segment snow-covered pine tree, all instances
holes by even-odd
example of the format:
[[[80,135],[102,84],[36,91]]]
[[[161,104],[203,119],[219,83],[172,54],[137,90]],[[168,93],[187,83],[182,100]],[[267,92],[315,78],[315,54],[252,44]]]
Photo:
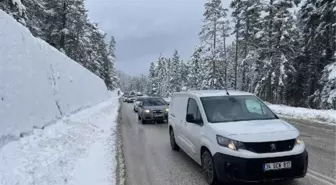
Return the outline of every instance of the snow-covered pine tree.
[[[188,84],[188,71],[189,73],[188,68],[187,63],[186,63],[183,61],[181,61],[180,65],[180,69],[181,77],[180,75],[181,90],[185,91],[186,90],[188,89],[187,82]]]
[[[307,0],[301,8],[299,13],[301,20],[300,25],[303,32],[303,38],[304,42],[303,49],[304,53],[300,57],[305,60],[307,67],[304,95],[305,97],[309,96],[309,98],[305,105],[313,108],[317,107],[321,107],[320,93],[322,90],[321,84],[325,84],[323,81],[322,71],[324,67],[332,62],[332,58],[335,52],[336,48],[335,34],[336,32],[336,9],[335,11],[336,4],[336,0],[321,0],[319,1]],[[326,107],[323,104],[322,107]]]
[[[278,103],[285,103],[285,98],[288,91],[287,87],[289,87],[289,76],[293,76],[296,70],[293,66],[293,59],[297,50],[296,45],[292,38],[298,31],[292,14],[289,10],[295,5],[293,0],[270,0],[265,10],[267,14],[261,22],[264,24],[263,29],[259,32],[263,38],[260,42],[260,46],[257,59],[258,61],[254,73],[257,79],[253,79],[254,87],[252,87],[257,94],[268,101]],[[263,78],[259,79],[261,75]]]
[[[114,66],[116,59],[116,53],[115,55],[116,49],[116,42],[114,36],[111,36],[110,41],[108,47],[108,57],[110,62],[109,63],[109,74],[112,80],[112,89],[118,88],[120,86],[120,82],[119,79],[116,74],[115,65]]]
[[[205,55],[203,57],[203,61],[207,63],[206,68],[207,73],[205,77],[209,89],[219,89],[223,88],[224,84],[222,80],[221,75],[219,72],[220,68],[217,66],[220,61],[220,38],[222,35],[222,29],[220,25],[223,14],[223,9],[222,5],[221,0],[210,0],[204,4],[205,10],[204,15],[203,13],[204,18],[203,25],[200,33],[199,34],[202,45],[202,49]]]
[[[157,95],[158,93],[158,84],[157,80],[156,65],[154,62],[151,62],[149,70],[148,83],[148,90],[147,94],[152,95]]]
[[[171,69],[171,77],[169,83],[169,90],[173,91],[170,93],[177,92],[178,92],[182,90],[181,77],[181,64],[180,57],[177,50],[175,50],[172,57],[170,61],[171,62],[170,67],[171,65],[170,71]]]
[[[234,33],[236,37],[236,50],[237,55],[235,59],[238,68],[240,68],[235,71],[240,71],[239,74],[241,74],[241,80],[240,84],[241,90],[246,91],[249,89],[248,87],[251,81],[250,79],[251,73],[251,68],[255,59],[250,56],[254,56],[256,51],[259,46],[259,35],[261,31],[262,27],[260,17],[262,9],[262,5],[260,0],[249,0],[245,1],[235,0],[231,2],[231,8],[233,8],[232,16],[235,18],[236,22]],[[242,58],[242,62],[238,64],[240,54]]]
[[[21,1],[22,0],[1,0],[0,3],[0,9],[4,11],[8,14],[12,16],[14,18],[19,22],[24,25],[26,25],[27,16],[26,15],[26,8]]]
[[[187,77],[188,84],[187,82],[188,89],[194,90],[198,90],[202,89],[203,79],[204,75],[205,76],[204,72],[204,68],[202,68],[201,53],[201,49],[200,47],[196,47],[192,56],[191,57],[190,61],[188,63],[188,79]]]
[[[158,84],[157,88],[158,90],[158,95],[165,96],[167,96],[168,93],[167,92],[168,89],[167,84],[165,80],[167,75],[166,66],[165,62],[166,62],[165,58],[161,55],[160,56],[156,62],[157,64],[157,66],[155,70],[157,74],[157,78]]]
[[[221,68],[219,72],[220,72],[222,79],[221,81],[224,81],[224,86],[227,87],[228,77],[227,71],[228,69],[228,63],[227,44],[227,39],[230,35],[231,28],[230,25],[230,21],[227,17],[227,15],[228,9],[223,8],[220,22],[221,32],[221,51],[220,53],[221,63],[218,65],[222,67]]]
[[[45,0],[24,0],[23,3],[26,8],[26,14],[27,16],[26,25],[34,36],[37,37],[42,38],[40,39],[46,40],[45,34],[43,31],[43,29],[46,23],[45,21],[47,12],[46,14],[45,10],[46,12],[45,4]]]

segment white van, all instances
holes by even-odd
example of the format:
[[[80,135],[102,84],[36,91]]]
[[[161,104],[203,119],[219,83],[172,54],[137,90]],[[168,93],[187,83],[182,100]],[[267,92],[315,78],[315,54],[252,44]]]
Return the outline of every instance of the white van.
[[[294,127],[288,123],[280,119],[258,98],[252,94],[244,92],[234,91],[187,91],[173,94],[170,104],[168,122],[171,146],[173,150],[183,149],[189,156],[202,166],[206,181],[212,185],[219,181],[224,182],[238,181],[245,182],[254,182],[280,180],[300,178],[304,177],[307,173],[308,161],[308,154],[303,141],[299,139],[299,131]]]

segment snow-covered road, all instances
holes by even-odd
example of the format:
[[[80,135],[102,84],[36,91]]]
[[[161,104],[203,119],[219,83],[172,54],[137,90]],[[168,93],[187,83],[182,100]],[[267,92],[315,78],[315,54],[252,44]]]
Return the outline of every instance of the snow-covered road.
[[[64,118],[53,125],[47,127],[43,130],[37,129],[30,135],[9,143],[0,149],[0,185],[61,185],[65,184],[70,185],[110,185],[115,184],[115,168],[116,164],[115,157],[115,133],[118,109],[119,105],[118,96],[109,100]]]

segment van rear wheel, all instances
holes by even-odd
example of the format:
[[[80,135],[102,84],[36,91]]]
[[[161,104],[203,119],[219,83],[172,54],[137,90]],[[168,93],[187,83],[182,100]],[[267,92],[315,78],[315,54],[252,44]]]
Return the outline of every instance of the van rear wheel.
[[[179,146],[177,144],[175,140],[175,137],[173,129],[171,129],[170,132],[170,142],[172,150],[178,151],[179,150]]]
[[[206,182],[210,185],[215,185],[217,183],[217,179],[215,169],[213,160],[212,156],[208,150],[205,150],[202,154],[202,167],[204,175]]]

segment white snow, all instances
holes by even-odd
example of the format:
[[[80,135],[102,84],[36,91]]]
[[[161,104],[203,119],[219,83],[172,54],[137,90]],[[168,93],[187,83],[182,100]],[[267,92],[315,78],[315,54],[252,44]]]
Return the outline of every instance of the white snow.
[[[115,133],[117,117],[119,105],[118,97],[115,95],[107,101],[83,110],[72,115],[64,117],[55,124],[48,127],[43,130],[35,129],[33,134],[7,144],[0,150],[0,184],[3,185],[89,185],[111,185],[115,184],[115,170],[116,164],[115,151]]]
[[[336,124],[336,110],[320,110],[304,108],[297,107],[293,107],[282,105],[278,105],[268,104],[269,107],[277,114],[281,116],[292,117],[298,119],[310,120],[314,120],[323,122],[327,123]]]
[[[330,64],[327,66],[326,66],[329,72],[328,79],[329,80],[336,80],[336,62],[335,62],[331,64]]]
[[[32,36],[28,29],[21,25],[14,19],[0,9],[0,94],[0,116],[1,120],[0,127],[0,148],[6,141],[18,138],[20,134],[32,131],[33,127],[41,128],[47,124],[51,123],[63,116],[70,114],[80,109],[103,101],[108,99],[108,91],[103,81],[83,67],[43,41]]]
[[[12,0],[12,3],[17,6],[17,7],[19,10],[21,14],[26,10],[26,7],[22,4],[21,0]]]

